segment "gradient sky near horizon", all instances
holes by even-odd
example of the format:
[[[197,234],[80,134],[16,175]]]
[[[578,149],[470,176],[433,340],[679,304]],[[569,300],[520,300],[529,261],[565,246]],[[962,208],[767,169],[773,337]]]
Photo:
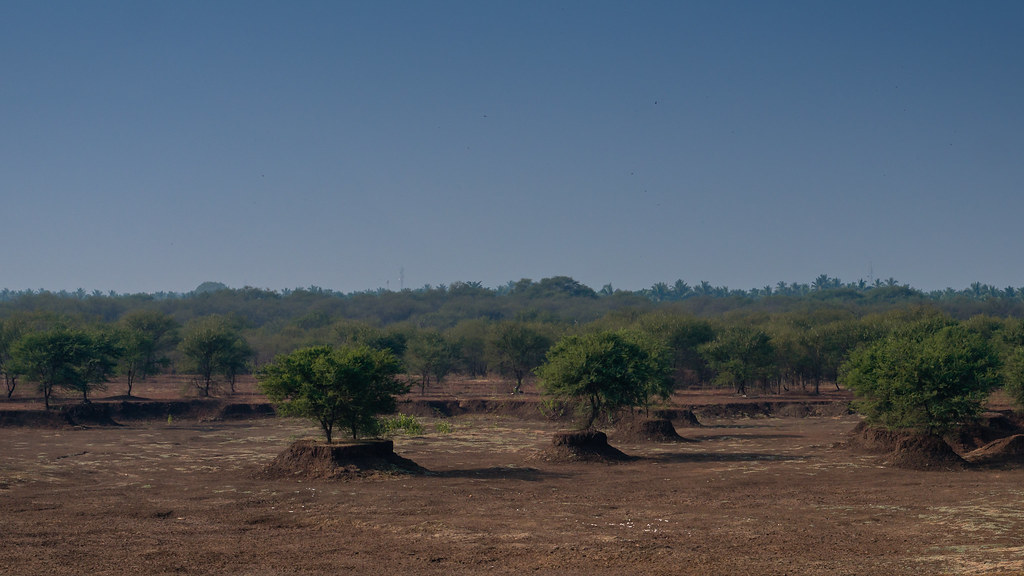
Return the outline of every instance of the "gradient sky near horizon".
[[[891,277],[920,289],[963,288],[974,282],[1024,287],[1024,1],[693,2],[517,1],[9,1],[0,3],[0,288],[188,292],[204,281],[276,289],[315,285],[345,292],[477,281],[489,286],[566,274],[596,289],[606,284],[632,290],[677,280],[747,289],[784,281],[809,283],[821,273],[847,281]]]

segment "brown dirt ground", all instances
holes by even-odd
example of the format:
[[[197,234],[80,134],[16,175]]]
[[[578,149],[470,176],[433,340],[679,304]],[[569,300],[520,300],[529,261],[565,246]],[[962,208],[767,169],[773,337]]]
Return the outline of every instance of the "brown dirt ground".
[[[394,438],[395,452],[432,471],[424,475],[381,475],[345,480],[268,480],[259,473],[297,438],[317,434],[308,422],[287,419],[134,421],[122,426],[0,428],[0,575],[222,574],[256,575],[517,573],[556,574],[1023,574],[1024,566],[1024,468],[920,472],[881,466],[877,457],[836,448],[860,420],[854,416],[701,418],[702,427],[685,429],[686,443],[610,443],[638,460],[610,464],[548,462],[536,458],[563,424],[491,414],[468,414],[445,419],[452,431],[443,434],[437,418],[422,417],[427,430],[422,436]],[[138,393],[159,400],[175,396],[154,386]],[[718,404],[737,401],[732,396],[717,396]],[[257,394],[239,401],[258,402]]]

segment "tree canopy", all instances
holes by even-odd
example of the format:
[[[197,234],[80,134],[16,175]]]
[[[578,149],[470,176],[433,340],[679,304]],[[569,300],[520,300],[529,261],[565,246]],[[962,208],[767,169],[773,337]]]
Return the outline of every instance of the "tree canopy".
[[[170,363],[167,353],[177,342],[177,323],[170,317],[160,312],[148,310],[134,310],[125,314],[119,321],[119,339],[124,353],[121,360],[121,369],[127,380],[127,395],[131,396],[136,379],[144,379],[159,372],[160,369]]]
[[[119,351],[112,337],[108,334],[58,327],[44,331],[29,333],[19,340],[14,351],[14,370],[37,384],[44,397],[45,407],[49,408],[51,396],[57,387],[81,393],[84,402],[89,402],[88,396],[91,391],[103,388],[115,370]]]
[[[12,397],[17,385],[18,374],[13,364],[15,346],[25,331],[25,323],[16,317],[8,319],[0,319],[0,372],[4,380],[7,397]]]
[[[672,390],[670,358],[663,347],[652,339],[631,331],[604,331],[564,337],[551,348],[544,363],[537,368],[542,393],[551,401],[568,400],[577,404],[578,413],[583,417],[584,428],[590,428],[601,414],[610,416],[619,408],[645,406],[653,396],[669,396]]]
[[[956,425],[969,421],[981,413],[983,402],[1000,381],[998,357],[983,337],[961,325],[948,325],[932,320],[907,327],[854,351],[843,368],[839,379],[858,395],[854,406],[872,423],[895,429],[912,429],[932,433],[942,433]]]
[[[537,326],[526,323],[506,321],[496,325],[494,329],[491,342],[499,358],[500,365],[512,375],[515,381],[512,393],[521,393],[524,377],[543,362],[545,354],[551,345],[551,339]]]
[[[716,371],[715,382],[721,385],[734,387],[737,394],[746,394],[748,386],[756,382],[767,383],[775,367],[775,350],[767,333],[759,329],[743,326],[734,326],[723,331],[712,341],[702,346],[701,351],[711,368]]]
[[[202,380],[196,383],[202,396],[209,396],[214,375],[222,372],[231,383],[239,370],[239,365],[253,353],[239,331],[227,318],[220,316],[209,316],[197,320],[186,326],[185,335],[178,348],[186,360],[185,367],[198,375]]]
[[[359,435],[376,433],[376,415],[394,411],[396,404],[395,396],[408,391],[408,386],[395,378],[401,369],[401,363],[389,351],[373,349],[365,346],[336,348],[329,346],[318,346],[306,348],[278,357],[271,363],[262,367],[257,374],[260,389],[278,406],[283,414],[313,419],[319,424],[328,443],[332,443],[334,428],[339,425],[349,430],[355,440]]]

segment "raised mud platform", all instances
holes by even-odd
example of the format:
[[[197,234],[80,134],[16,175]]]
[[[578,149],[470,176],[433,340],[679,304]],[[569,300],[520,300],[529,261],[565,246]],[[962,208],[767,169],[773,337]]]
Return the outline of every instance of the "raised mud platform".
[[[392,440],[373,440],[328,444],[322,441],[306,439],[294,442],[258,475],[265,478],[298,478],[339,479],[383,473],[390,474],[421,474],[427,471],[411,460],[398,456],[394,451],[394,446]]]

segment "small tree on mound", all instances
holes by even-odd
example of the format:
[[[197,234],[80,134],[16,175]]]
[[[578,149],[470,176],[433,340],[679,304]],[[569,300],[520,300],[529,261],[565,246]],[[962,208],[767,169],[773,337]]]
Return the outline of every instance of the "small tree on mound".
[[[568,336],[556,343],[547,354],[547,359],[536,371],[541,380],[540,387],[549,402],[568,400],[575,403],[585,422],[584,428],[590,428],[601,414],[611,414],[622,408],[646,406],[653,396],[669,397],[672,389],[670,360],[664,349],[651,339],[635,332],[620,331]]]
[[[961,326],[928,322],[904,329],[853,352],[841,372],[841,382],[853,390],[858,398],[853,407],[866,416],[869,423],[892,429],[911,429],[938,435],[980,415],[985,398],[1000,381],[998,358],[982,336]]]
[[[335,349],[330,346],[315,346],[279,356],[270,364],[263,367],[257,375],[260,388],[279,408],[282,414],[313,419],[319,423],[328,443],[332,442],[334,427],[340,426],[349,430],[354,440],[361,434],[371,434],[376,432],[376,415],[394,411],[396,404],[395,396],[409,391],[409,386],[395,379],[401,370],[401,364],[389,351],[372,349],[366,346]]]

